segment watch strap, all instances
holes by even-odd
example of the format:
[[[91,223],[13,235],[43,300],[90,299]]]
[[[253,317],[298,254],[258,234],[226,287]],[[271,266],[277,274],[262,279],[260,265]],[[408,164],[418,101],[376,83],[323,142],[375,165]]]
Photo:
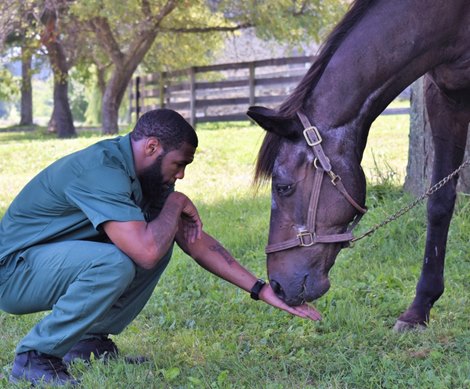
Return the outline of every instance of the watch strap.
[[[259,300],[259,294],[266,283],[264,280],[260,279],[258,279],[253,286],[250,291],[250,297],[255,300]]]

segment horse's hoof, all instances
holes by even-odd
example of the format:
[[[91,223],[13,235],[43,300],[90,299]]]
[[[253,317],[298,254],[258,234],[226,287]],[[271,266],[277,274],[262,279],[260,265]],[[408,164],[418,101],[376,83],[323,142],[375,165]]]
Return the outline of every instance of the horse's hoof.
[[[413,330],[422,331],[426,330],[427,327],[425,325],[418,323],[414,323],[406,322],[401,320],[397,320],[393,328],[395,332],[401,333]]]

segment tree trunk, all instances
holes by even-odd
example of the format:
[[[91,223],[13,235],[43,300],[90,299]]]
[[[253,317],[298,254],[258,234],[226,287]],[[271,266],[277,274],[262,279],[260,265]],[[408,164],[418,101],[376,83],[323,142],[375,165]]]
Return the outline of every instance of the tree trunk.
[[[118,126],[119,108],[133,74],[151,47],[158,33],[158,29],[161,21],[170,13],[174,10],[177,4],[176,0],[168,0],[155,18],[153,27],[148,30],[139,33],[133,43],[131,43],[127,54],[123,56],[120,51],[111,49],[108,54],[113,60],[114,65],[112,75],[107,85],[103,96],[102,111],[103,134],[116,134],[119,130]],[[107,42],[107,46],[113,48],[113,40],[109,33],[109,26],[104,18],[94,20],[91,24],[97,35],[105,42]]]
[[[423,78],[420,78],[412,84],[411,91],[410,129],[409,140],[409,152],[406,176],[404,185],[404,189],[416,196],[421,195],[431,182],[432,166],[434,155],[431,130],[424,100],[424,86]]]
[[[49,125],[49,129],[57,133],[59,138],[68,138],[76,136],[75,128],[73,123],[73,119],[68,98],[68,65],[66,55],[58,34],[56,30],[57,15],[54,9],[46,8],[41,16],[41,20],[45,27],[45,29],[41,37],[42,42],[47,49],[48,56],[54,77],[54,95],[53,93],[54,106],[52,116]]]
[[[73,123],[73,119],[68,99],[68,81],[56,81],[54,76],[54,90],[53,94],[54,104],[53,112],[49,124],[49,131],[56,132],[59,138],[70,138],[76,136],[75,128]]]
[[[115,96],[112,96],[108,93],[103,96],[102,115],[102,134],[117,134],[119,131],[118,120],[118,116],[119,104],[116,100]]]
[[[135,68],[128,68],[120,69],[116,68],[110,80],[106,86],[105,92],[103,96],[102,111],[102,130],[103,134],[117,134],[119,130],[118,124],[119,112],[119,108],[122,102],[122,100],[127,90],[128,84],[131,78]]]
[[[21,112],[20,125],[24,126],[29,125],[33,125],[33,111],[32,88],[31,78],[32,64],[32,56],[29,51],[22,48],[22,70],[21,93]]]
[[[404,189],[416,196],[421,195],[429,186],[431,182],[432,171],[432,167],[434,156],[431,129],[427,112],[424,100],[424,79],[422,77],[412,84],[411,101],[410,126],[409,145],[409,153],[406,178],[405,177]],[[470,169],[466,168],[461,172],[457,190],[466,193],[470,193]],[[470,139],[467,139],[466,158],[469,158],[470,143]]]
[[[54,73],[53,111],[49,125],[49,129],[57,133],[59,138],[68,138],[76,136],[76,132],[73,121],[73,118],[68,98],[68,73],[63,73],[62,71],[55,69],[53,65]],[[49,51],[49,57],[52,64],[53,60]]]
[[[470,194],[470,167],[467,167],[461,171],[459,180],[457,188],[457,191],[462,192],[466,194]],[[465,160],[470,158],[470,133],[467,138],[466,150],[465,154],[464,159]]]

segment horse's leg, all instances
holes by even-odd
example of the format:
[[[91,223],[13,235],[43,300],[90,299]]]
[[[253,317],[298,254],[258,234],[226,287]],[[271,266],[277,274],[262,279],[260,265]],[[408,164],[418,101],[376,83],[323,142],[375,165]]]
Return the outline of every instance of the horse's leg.
[[[456,194],[457,176],[429,198],[427,207],[428,219],[427,237],[421,276],[417,285],[415,298],[410,306],[397,320],[394,329],[400,331],[416,328],[424,328],[428,323],[432,306],[437,301],[444,291],[444,263],[448,231],[455,203]],[[470,91],[444,92],[428,79],[425,84],[426,96],[426,101],[432,133],[435,153],[432,178],[432,184],[436,183],[456,169],[462,162],[464,155],[470,115]]]

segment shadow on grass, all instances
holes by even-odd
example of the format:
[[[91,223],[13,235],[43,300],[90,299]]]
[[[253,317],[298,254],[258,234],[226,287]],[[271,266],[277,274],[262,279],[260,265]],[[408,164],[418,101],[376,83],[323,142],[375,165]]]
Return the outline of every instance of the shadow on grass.
[[[0,133],[17,132],[32,132],[37,130],[41,128],[40,126],[36,125],[32,124],[34,125],[15,125],[7,127],[1,128],[0,129]]]

